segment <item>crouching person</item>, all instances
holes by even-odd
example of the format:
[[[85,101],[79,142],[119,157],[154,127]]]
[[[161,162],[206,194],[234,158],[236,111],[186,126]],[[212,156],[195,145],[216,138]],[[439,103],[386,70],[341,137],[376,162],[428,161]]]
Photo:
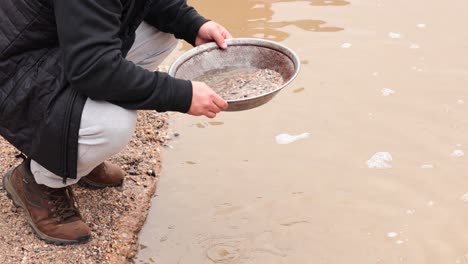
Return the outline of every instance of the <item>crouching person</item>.
[[[227,48],[224,39],[231,37],[224,27],[201,16],[183,0],[91,0],[69,1],[47,0],[38,1],[18,0],[5,0],[0,7],[0,15],[6,23],[0,23],[0,135],[26,155],[24,162],[4,175],[2,184],[15,205],[23,208],[29,223],[39,237],[48,242],[58,244],[73,244],[87,242],[91,237],[90,229],[81,217],[70,186],[80,181],[97,188],[122,185],[125,174],[120,167],[105,160],[122,150],[129,141],[134,131],[137,115],[136,110],[176,111],[197,116],[204,115],[211,118],[227,107],[227,103],[203,83],[177,79],[164,73],[151,71],[175,48],[178,39],[184,39],[193,45],[214,41],[222,48]]]

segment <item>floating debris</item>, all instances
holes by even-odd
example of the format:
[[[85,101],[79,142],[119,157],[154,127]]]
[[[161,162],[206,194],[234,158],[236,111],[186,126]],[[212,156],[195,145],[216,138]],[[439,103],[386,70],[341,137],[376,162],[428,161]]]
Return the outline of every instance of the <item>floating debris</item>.
[[[298,88],[294,90],[293,89],[293,93],[299,93],[304,91],[306,89],[303,87],[299,87],[301,88]]]
[[[214,122],[209,122],[207,123],[213,126],[217,126],[225,124],[223,123],[225,122],[216,121],[212,121]]]
[[[371,169],[381,169],[392,168],[392,166],[387,162],[391,162],[392,160],[392,156],[390,153],[386,152],[378,152],[375,154],[366,162],[368,167]]]
[[[281,134],[277,135],[276,138],[276,142],[279,144],[289,144],[301,139],[305,139],[310,137],[310,133],[304,133],[297,135]]]
[[[425,164],[421,165],[421,168],[424,169],[433,169],[434,167],[434,165],[432,164]]]

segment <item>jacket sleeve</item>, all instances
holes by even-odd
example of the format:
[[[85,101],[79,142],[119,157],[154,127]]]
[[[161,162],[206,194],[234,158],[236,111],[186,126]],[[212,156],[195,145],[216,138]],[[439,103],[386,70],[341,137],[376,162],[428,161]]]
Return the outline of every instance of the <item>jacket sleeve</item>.
[[[160,111],[172,111],[187,112],[190,107],[192,96],[192,87],[191,82],[173,78],[165,73],[148,71],[125,59],[121,52],[121,41],[118,35],[120,28],[120,18],[123,8],[119,0],[55,0],[54,9],[60,46],[63,53],[64,69],[66,77],[72,87],[91,99],[108,101],[129,109],[150,109]]]
[[[208,21],[208,20],[203,17],[192,7],[187,5],[186,0],[157,0],[153,5],[145,20],[148,23],[162,31],[174,34],[176,38],[183,39],[195,46],[195,40],[201,26]]]

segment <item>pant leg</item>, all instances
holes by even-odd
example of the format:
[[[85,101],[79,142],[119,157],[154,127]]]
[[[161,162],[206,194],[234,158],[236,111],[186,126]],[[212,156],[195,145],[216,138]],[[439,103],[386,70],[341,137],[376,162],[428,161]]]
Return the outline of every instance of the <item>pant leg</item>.
[[[151,71],[155,70],[172,51],[176,48],[178,41],[173,35],[160,31],[147,23],[143,22],[136,31],[136,36],[135,43],[132,47],[127,56],[127,59],[144,68]]]
[[[78,148],[77,179],[68,179],[64,186],[61,177],[52,173],[33,160],[31,162],[31,170],[37,182],[52,188],[60,188],[77,183],[81,177],[85,176],[98,165],[113,155],[121,151],[129,142],[133,134],[136,123],[137,112],[133,110],[128,110],[113,104],[103,101],[95,101],[88,98],[86,102],[83,110],[79,133]],[[170,53],[178,45],[178,40],[173,35],[162,32],[151,26],[143,22],[137,30],[135,43],[129,52],[127,59],[144,68],[150,70],[154,70]]]
[[[67,179],[66,185],[71,185],[78,182],[80,178],[86,175],[90,172],[98,165],[108,158],[122,150],[129,142],[133,134],[136,123],[137,113],[135,110],[128,110],[116,105],[103,101],[95,101],[88,98],[86,102],[83,110],[79,133],[78,144],[78,152],[77,179]],[[62,178],[50,172],[35,161],[31,161],[31,170],[37,182],[53,188],[60,188],[65,186],[62,181]]]

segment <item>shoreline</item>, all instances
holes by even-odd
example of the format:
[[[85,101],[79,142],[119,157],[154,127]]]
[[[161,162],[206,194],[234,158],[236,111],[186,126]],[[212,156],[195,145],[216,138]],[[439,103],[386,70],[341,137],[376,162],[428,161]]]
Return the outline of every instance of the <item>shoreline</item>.
[[[139,247],[138,240],[138,235],[145,222],[151,204],[151,200],[155,193],[161,169],[161,148],[165,146],[170,137],[168,133],[168,121],[169,114],[152,111],[138,111],[138,119],[134,135],[125,150],[112,157],[111,161],[121,166],[127,173],[124,185],[116,188],[90,189],[77,185],[73,186],[81,214],[92,230],[92,240],[86,244],[67,246],[57,246],[45,243],[36,236],[27,222],[22,209],[14,207],[12,201],[7,198],[5,190],[0,189],[0,204],[1,208],[0,221],[0,251],[5,253],[0,254],[0,263],[30,263],[33,259],[35,263],[69,263],[71,259],[75,263],[127,263],[135,257]],[[0,140],[0,172],[0,185],[4,173],[22,161],[14,156],[19,152],[1,137]]]

